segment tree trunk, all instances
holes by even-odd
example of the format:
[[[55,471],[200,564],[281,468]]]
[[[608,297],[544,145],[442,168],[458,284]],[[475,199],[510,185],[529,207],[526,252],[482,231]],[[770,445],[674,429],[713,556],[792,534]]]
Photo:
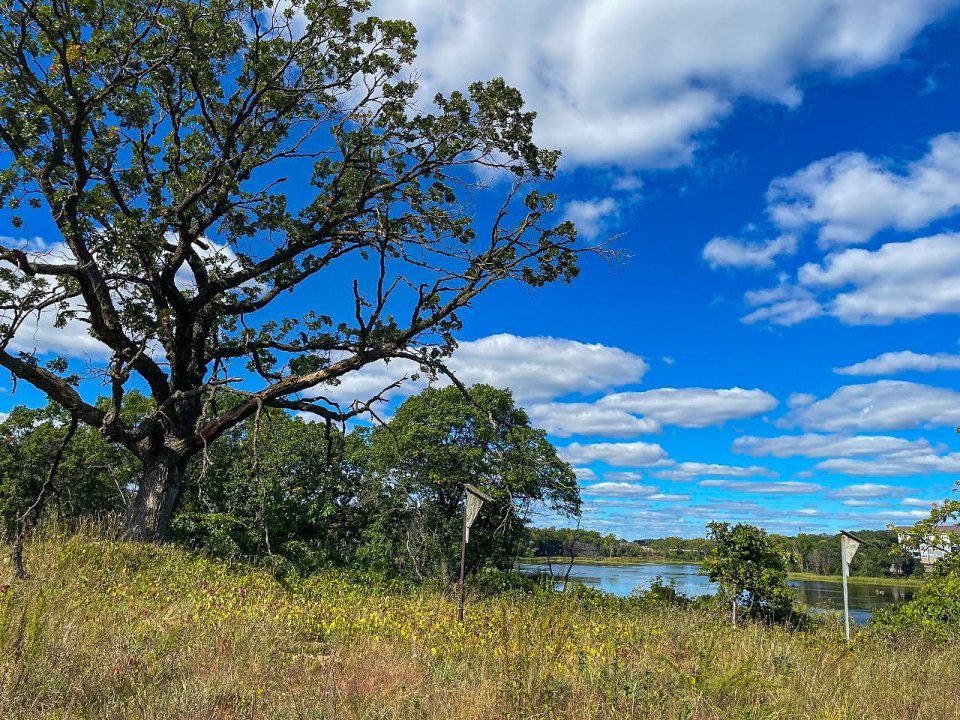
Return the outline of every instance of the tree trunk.
[[[167,450],[161,451],[144,459],[143,470],[138,491],[128,513],[126,523],[126,534],[129,539],[141,542],[150,542],[161,543],[165,540],[170,523],[181,496],[187,463],[180,455]]]
[[[13,575],[15,579],[20,580],[27,578],[27,574],[23,558],[24,537],[25,531],[21,523],[17,523],[14,541],[11,554],[13,569]]]

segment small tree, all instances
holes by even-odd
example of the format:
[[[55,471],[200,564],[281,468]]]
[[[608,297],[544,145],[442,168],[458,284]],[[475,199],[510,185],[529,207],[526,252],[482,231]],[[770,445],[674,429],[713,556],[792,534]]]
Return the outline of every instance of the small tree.
[[[475,484],[495,499],[485,506],[470,535],[470,569],[486,562],[509,568],[531,507],[535,502],[559,514],[576,515],[580,505],[579,489],[572,468],[560,459],[543,431],[530,426],[526,412],[516,407],[509,391],[475,384],[467,397],[457,387],[429,388],[403,402],[388,425],[376,428],[370,435],[367,470],[369,480],[393,501],[380,500],[384,521],[369,528],[379,538],[395,535],[393,545],[421,574],[427,569],[452,568],[458,563],[465,483]]]
[[[744,523],[731,527],[727,522],[712,522],[707,525],[708,538],[716,543],[704,562],[700,572],[719,585],[721,594],[730,602],[732,622],[737,623],[738,608],[744,608],[748,614],[770,621],[785,619],[790,616],[793,605],[793,593],[787,585],[787,558],[782,549],[763,529]]]
[[[349,408],[324,399],[322,389],[373,362],[405,357],[438,372],[454,347],[461,311],[494,285],[512,279],[535,287],[577,275],[576,232],[569,222],[550,222],[557,200],[542,187],[556,170],[559,153],[540,149],[532,142],[533,113],[524,108],[521,94],[498,79],[435,98],[430,111],[416,108],[417,86],[409,78],[417,40],[412,24],[372,18],[368,0],[292,0],[278,5],[264,0],[102,0],[98,2],[0,0],[0,206],[10,211],[13,226],[44,222],[50,229],[45,246],[32,248],[0,236],[0,365],[136,456],[141,469],[127,517],[130,537],[162,542],[180,500],[190,460],[229,430],[268,407],[307,412],[338,422],[366,411],[378,391]],[[63,359],[38,357],[12,341],[41,313],[60,326],[79,321],[110,355],[90,373],[110,390],[106,407],[94,404],[82,379]],[[479,170],[510,179],[493,187],[493,212],[479,228],[474,222]],[[120,413],[125,394],[137,387],[148,389],[154,409],[134,423]],[[239,402],[218,404],[217,394],[231,393]]]
[[[0,520],[3,534],[12,539],[14,575],[25,575],[22,557],[23,542],[26,532],[45,512],[55,512],[59,517],[68,519],[90,514],[116,511],[128,499],[127,484],[135,477],[132,457],[121,448],[109,444],[95,430],[82,426],[59,406],[52,402],[42,409],[16,407],[0,425]]]

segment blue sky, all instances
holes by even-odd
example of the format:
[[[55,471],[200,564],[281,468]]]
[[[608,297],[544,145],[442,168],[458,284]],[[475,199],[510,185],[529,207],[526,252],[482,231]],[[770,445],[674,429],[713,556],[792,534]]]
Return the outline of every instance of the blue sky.
[[[502,74],[539,111],[538,140],[566,152],[556,189],[586,242],[607,240],[626,255],[618,265],[589,257],[575,283],[541,289],[499,287],[467,313],[463,346],[452,363],[466,381],[508,385],[578,471],[586,501],[585,525],[631,538],[669,534],[700,535],[708,519],[744,520],[778,532],[827,531],[910,523],[951,493],[960,473],[960,324],[960,3],[944,0],[614,1],[397,0],[375,4],[377,13],[412,19],[421,31],[419,70],[424,95]],[[40,326],[29,340],[33,347],[97,361],[97,344],[79,334]],[[404,372],[396,362],[343,383],[335,392],[349,400]],[[0,411],[40,398],[23,386],[14,396],[0,396]],[[0,233],[55,240],[39,219],[34,226]],[[477,207],[479,222],[490,209],[481,201]]]

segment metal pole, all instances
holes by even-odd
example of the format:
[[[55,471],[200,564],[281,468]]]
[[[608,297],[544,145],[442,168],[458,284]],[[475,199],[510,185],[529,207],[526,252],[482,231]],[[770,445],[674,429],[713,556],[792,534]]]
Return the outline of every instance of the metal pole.
[[[459,588],[458,621],[463,622],[465,598],[465,569],[467,528],[467,514],[465,507],[463,521],[463,526],[461,542],[461,556],[460,565]]]
[[[845,634],[847,643],[850,643],[850,624],[849,613],[848,590],[848,582],[847,578],[849,572],[847,562],[842,562],[842,579],[844,606]]]

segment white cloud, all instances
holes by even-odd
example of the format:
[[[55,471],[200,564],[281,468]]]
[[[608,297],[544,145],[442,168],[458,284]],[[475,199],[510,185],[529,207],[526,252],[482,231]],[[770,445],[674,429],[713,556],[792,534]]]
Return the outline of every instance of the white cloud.
[[[808,429],[839,433],[860,431],[905,429],[923,426],[948,426],[960,423],[960,393],[951,390],[903,381],[881,380],[874,383],[844,386],[828,397],[803,407],[795,408],[788,413],[783,424],[794,424]]]
[[[960,473],[960,453],[937,454],[931,451],[921,451],[910,450],[883,456],[873,460],[859,460],[843,458],[826,460],[816,465],[817,470],[855,476],[886,477],[903,477],[941,473]]]
[[[54,309],[48,309],[27,319],[22,325],[9,345],[11,349],[33,354],[54,354],[96,362],[101,362],[110,358],[112,351],[105,345],[90,335],[85,304],[79,299],[73,299],[67,304],[76,317],[69,318],[63,328],[56,327],[56,313]],[[64,242],[49,243],[39,237],[28,239],[16,239],[0,236],[0,243],[9,247],[22,247],[30,258],[50,262],[75,262],[73,255]],[[205,245],[195,247],[198,253],[214,272],[238,268],[238,257],[229,247],[219,245],[206,238]],[[188,265],[184,264],[175,276],[175,284],[182,290],[195,288],[195,279]],[[163,357],[163,350],[159,343],[153,343],[148,349],[149,353],[157,357]],[[114,299],[123,295],[114,292]]]
[[[641,473],[634,471],[606,471],[603,475],[604,479],[617,482],[635,482],[642,479]]]
[[[845,76],[894,61],[910,44],[924,26],[940,17],[953,3],[949,0],[785,0],[734,0],[730,2],[655,0],[627,3],[610,0],[528,0],[522,4],[505,0],[468,0],[454,4],[440,0],[378,0],[374,13],[413,20],[420,37],[418,67],[425,99],[439,90],[459,89],[474,80],[502,76],[521,89],[528,103],[539,112],[537,132],[540,143],[563,149],[568,160],[575,164],[660,165],[689,161],[698,133],[711,127],[731,111],[739,98],[748,97],[795,106],[802,99],[796,83],[803,74],[816,71]]]
[[[700,487],[717,488],[737,492],[757,494],[788,495],[811,494],[819,492],[822,488],[819,484],[791,481],[737,481],[721,479],[704,480],[699,483]]]
[[[793,392],[789,395],[787,403],[790,408],[792,408],[810,404],[816,400],[816,396],[808,393]]]
[[[31,354],[53,354],[86,359],[92,361],[101,361],[109,358],[111,354],[109,347],[90,336],[88,325],[80,319],[86,316],[83,304],[78,299],[72,299],[67,303],[69,311],[77,315],[68,319],[63,327],[56,327],[57,311],[52,307],[40,313],[34,313],[25,320],[9,344],[10,349]],[[31,260],[54,263],[74,262],[74,258],[64,242],[48,243],[40,237],[14,239],[0,235],[0,245],[23,249]],[[0,321],[4,320],[5,313],[0,310]]]
[[[670,464],[666,451],[658,444],[639,442],[630,442],[626,443],[591,443],[587,444],[573,443],[558,448],[558,452],[561,458],[573,464],[587,464],[598,461],[617,467],[655,467]]]
[[[845,499],[841,503],[842,505],[850,507],[889,507],[889,502],[882,500]]]
[[[597,475],[592,469],[583,467],[574,468],[575,475],[579,481],[590,481],[597,480]]]
[[[622,410],[603,407],[594,403],[562,403],[555,402],[531,405],[526,408],[533,424],[554,436],[564,438],[575,435],[617,438],[629,438],[661,431],[659,423],[651,419],[638,417]]]
[[[926,508],[928,510],[939,501],[933,500],[927,500],[918,498],[908,497],[902,500],[903,505]]]
[[[870,158],[861,153],[845,153],[818,161],[791,176],[774,180],[768,192],[768,210],[772,219],[782,228],[799,231],[812,227],[819,228],[819,239],[822,245],[862,243],[883,229],[918,230],[938,218],[950,215],[960,210],[960,133],[949,133],[934,138],[926,155],[902,168],[889,161]]]
[[[756,457],[771,456],[779,458],[796,457],[822,458],[837,457],[868,457],[905,451],[928,452],[933,448],[926,440],[917,440],[913,441],[898,437],[877,435],[873,436],[859,435],[855,436],[808,434],[773,437],[742,436],[735,439],[732,445],[733,451]]]
[[[598,237],[612,218],[618,214],[619,210],[617,201],[612,196],[590,200],[577,200],[569,202],[565,206],[566,218],[572,221],[577,228],[579,236],[591,240]]]
[[[777,474],[765,467],[755,466],[745,467],[695,462],[682,462],[665,470],[654,473],[657,477],[671,480],[688,481],[704,476],[746,477],[760,475],[773,477]]]
[[[909,351],[899,351],[897,352],[888,352],[867,360],[844,367],[834,368],[834,372],[839,374],[860,376],[877,375],[890,375],[907,371],[930,372],[941,370],[960,370],[960,355],[944,353],[928,354],[922,354]]]
[[[897,320],[918,318],[936,314],[960,314],[960,233],[945,233],[903,242],[889,242],[874,250],[848,249],[827,255],[822,264],[809,263],[799,268],[796,284],[781,274],[777,287],[748,292],[743,296],[747,305],[756,309],[742,319],[747,323],[762,321],[783,325],[791,325],[828,313],[847,325],[886,324]]]
[[[551,399],[574,393],[587,394],[641,381],[648,369],[648,364],[639,356],[615,347],[549,337],[521,337],[509,334],[499,334],[468,342],[462,342],[451,360],[450,366],[465,383],[487,383],[495,386],[511,388],[518,400]]]
[[[783,235],[767,241],[755,242],[726,237],[717,237],[710,240],[704,247],[702,255],[712,268],[724,267],[745,268],[771,268],[779,255],[793,255],[797,248],[797,238],[792,235]]]
[[[909,488],[898,487],[884,484],[870,483],[863,483],[848,486],[830,491],[829,496],[837,498],[843,498],[874,499],[884,497],[890,497],[900,495],[904,495],[910,492]]]
[[[749,324],[760,322],[766,322],[777,325],[788,326],[822,315],[823,309],[813,293],[809,290],[791,283],[785,274],[781,274],[777,287],[748,291],[744,296],[744,300],[747,305],[755,309],[742,318],[743,322]]]
[[[0,423],[2,423],[6,421],[9,416],[9,413],[4,412],[0,412]]]
[[[615,347],[550,337],[525,337],[509,334],[497,334],[471,341],[462,341],[447,365],[467,384],[483,383],[511,389],[515,398],[521,403],[549,400],[577,393],[587,394],[608,390],[618,385],[635,383],[641,381],[649,367],[642,357]],[[388,364],[379,361],[345,377],[339,385],[318,388],[316,392],[347,404],[356,399],[366,400],[391,383],[420,372],[414,362],[394,361]],[[422,377],[418,383],[408,382],[392,393],[393,397],[415,393],[427,382]],[[445,385],[448,381],[441,377],[437,385]]]
[[[851,249],[827,255],[822,266],[811,262],[800,268],[797,279],[804,287],[830,291],[851,288],[835,295],[826,306],[828,312],[846,324],[879,324],[937,314],[954,314],[960,312],[960,234],[947,233],[904,242],[888,243],[875,250]]]
[[[584,495],[594,497],[629,498],[656,501],[683,501],[691,499],[689,494],[663,494],[658,487],[627,482],[613,482],[605,481],[581,487]]]
[[[641,414],[664,425],[672,425],[691,428],[698,428],[721,424],[729,420],[755,416],[775,408],[778,401],[771,395],[759,389],[660,388],[642,392],[626,392],[611,394],[598,401],[598,405]]]

